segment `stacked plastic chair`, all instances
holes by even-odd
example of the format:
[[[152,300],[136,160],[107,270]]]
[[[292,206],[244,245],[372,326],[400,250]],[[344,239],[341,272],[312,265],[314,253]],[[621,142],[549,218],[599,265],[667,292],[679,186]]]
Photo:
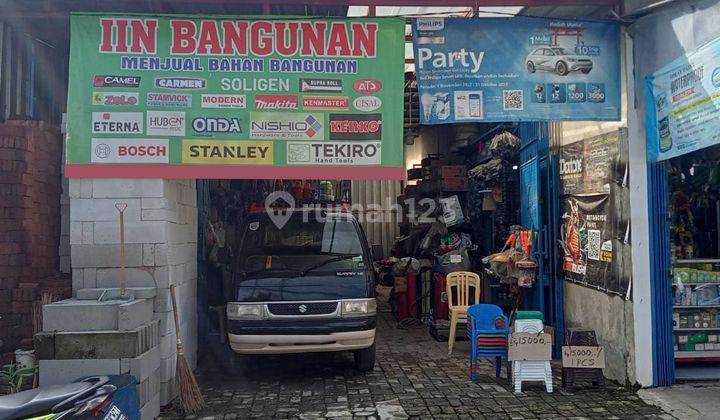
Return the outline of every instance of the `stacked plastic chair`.
[[[477,381],[477,361],[479,357],[495,357],[496,361],[496,377],[500,378],[503,358],[507,362],[507,357],[508,335],[509,331],[507,318],[500,307],[490,304],[476,304],[469,306],[467,313],[468,318],[467,329],[467,334],[471,344],[470,378],[473,382]],[[509,368],[506,363],[506,373],[509,382],[510,377]]]
[[[515,393],[522,393],[522,383],[532,381],[540,381],[545,383],[547,392],[553,393],[552,372],[549,359],[548,361],[512,361],[512,376]],[[541,313],[522,313],[519,311],[513,326],[513,332],[537,334],[543,331],[544,325]],[[533,316],[538,316],[541,318],[528,318]]]
[[[576,380],[589,380],[603,390],[605,387],[605,380],[602,369],[598,368],[569,368],[563,367],[562,372],[562,380],[564,388],[567,393],[572,392]],[[564,344],[567,346],[598,346],[598,343],[595,331],[581,328],[568,328],[565,332]]]

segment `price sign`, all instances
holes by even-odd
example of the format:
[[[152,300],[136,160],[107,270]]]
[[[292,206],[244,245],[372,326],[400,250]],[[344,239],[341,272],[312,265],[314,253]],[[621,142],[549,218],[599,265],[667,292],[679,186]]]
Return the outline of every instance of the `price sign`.
[[[510,361],[522,360],[531,361],[542,361],[551,360],[552,338],[550,334],[546,333],[541,333],[537,334],[531,333],[512,333],[509,337],[508,357]]]
[[[574,368],[605,368],[605,357],[604,348],[599,346],[562,346],[562,357],[563,367]]]

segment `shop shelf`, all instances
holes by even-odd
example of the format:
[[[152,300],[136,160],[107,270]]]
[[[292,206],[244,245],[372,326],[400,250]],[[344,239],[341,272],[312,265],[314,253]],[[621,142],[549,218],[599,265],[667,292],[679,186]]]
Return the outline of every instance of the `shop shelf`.
[[[674,308],[672,309],[701,309],[716,308],[720,308],[720,305],[676,305],[672,307]]]
[[[720,327],[716,327],[698,328],[691,328],[687,327],[689,328],[675,328],[672,330],[677,332],[688,331],[697,331],[716,330],[720,330]]]
[[[675,351],[675,358],[720,358],[720,351],[716,350],[712,350],[704,351]]]

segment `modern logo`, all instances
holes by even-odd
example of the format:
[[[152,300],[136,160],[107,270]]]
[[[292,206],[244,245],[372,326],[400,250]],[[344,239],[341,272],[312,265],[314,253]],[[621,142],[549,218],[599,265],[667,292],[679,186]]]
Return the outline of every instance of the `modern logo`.
[[[99,106],[128,106],[137,105],[139,100],[139,94],[136,92],[93,92],[92,101],[92,105]]]
[[[382,89],[382,84],[379,80],[373,79],[362,79],[353,83],[353,87],[356,92],[363,94],[374,94]]]
[[[182,159],[183,163],[196,163],[230,165],[273,165],[273,141],[246,141],[224,140],[195,140],[185,139],[183,143]]]
[[[330,140],[381,140],[382,136],[382,116],[378,113],[372,114],[330,114],[329,129]]]
[[[285,191],[275,191],[267,195],[265,202],[265,208],[269,217],[278,229],[282,229],[291,218],[295,204],[294,197],[289,193]]]
[[[185,112],[177,111],[147,111],[147,135],[174,136],[185,136],[185,123],[186,121]]]
[[[382,101],[376,96],[361,96],[353,100],[353,107],[359,111],[368,112],[374,111],[378,109],[382,106]]]
[[[381,162],[381,143],[378,141],[374,142],[287,142],[287,163],[293,165],[379,165]]]
[[[259,110],[272,110],[276,109],[281,110],[297,110],[299,106],[299,100],[297,95],[291,95],[259,94],[255,96],[254,103],[254,107]]]
[[[240,124],[240,120],[237,118],[213,117],[198,117],[192,120],[192,127],[195,132],[203,134],[222,133],[241,133],[242,131]]]
[[[329,96],[305,96],[303,99],[303,109],[308,110],[347,110],[349,107],[349,97]]]
[[[420,18],[416,19],[417,29],[419,31],[429,31],[444,30],[444,18],[429,17],[427,18]]]
[[[159,88],[168,89],[197,90],[204,89],[207,84],[207,80],[202,78],[178,77],[157,77],[155,80],[155,86]]]
[[[268,112],[262,112],[260,113],[251,113],[250,132],[250,138],[267,139],[285,139],[308,140],[324,140],[323,118],[323,114],[307,113],[290,113]]]
[[[143,112],[92,112],[92,133],[134,134],[143,134]]]
[[[92,151],[91,158],[91,163],[169,163],[169,139],[123,139],[101,138],[93,138],[91,142]]]
[[[93,86],[96,87],[119,87],[138,88],[140,85],[141,77],[137,76],[104,75],[94,75]]]
[[[166,93],[147,93],[147,106],[152,107],[192,107],[192,94]]]
[[[340,92],[342,91],[342,80],[338,79],[317,79],[301,78],[299,81],[300,92],[317,93]]]
[[[201,97],[201,108],[228,109],[242,109],[246,108],[246,95],[222,94],[203,94]]]

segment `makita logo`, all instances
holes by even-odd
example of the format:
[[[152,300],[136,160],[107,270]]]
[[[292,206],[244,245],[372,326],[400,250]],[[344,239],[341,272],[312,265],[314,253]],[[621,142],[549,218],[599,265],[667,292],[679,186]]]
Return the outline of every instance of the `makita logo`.
[[[381,136],[382,121],[381,114],[330,114],[330,140],[379,140]]]
[[[256,109],[267,109],[294,110],[298,109],[299,101],[298,96],[292,95],[256,95],[255,97],[254,104]]]
[[[560,159],[559,165],[560,167],[560,175],[565,175],[581,173],[583,170],[582,159],[580,158],[578,159],[572,159],[570,160]]]
[[[240,126],[240,122],[238,118],[224,118],[202,117],[198,117],[193,120],[192,123],[193,130],[198,133],[241,133],[242,131]]]
[[[140,86],[140,82],[141,78],[138,76],[130,76],[108,75],[94,75],[93,86],[96,87],[131,87],[136,88]]]
[[[201,97],[201,107],[206,108],[226,108],[241,109],[246,107],[246,95],[220,94],[203,94]]]

